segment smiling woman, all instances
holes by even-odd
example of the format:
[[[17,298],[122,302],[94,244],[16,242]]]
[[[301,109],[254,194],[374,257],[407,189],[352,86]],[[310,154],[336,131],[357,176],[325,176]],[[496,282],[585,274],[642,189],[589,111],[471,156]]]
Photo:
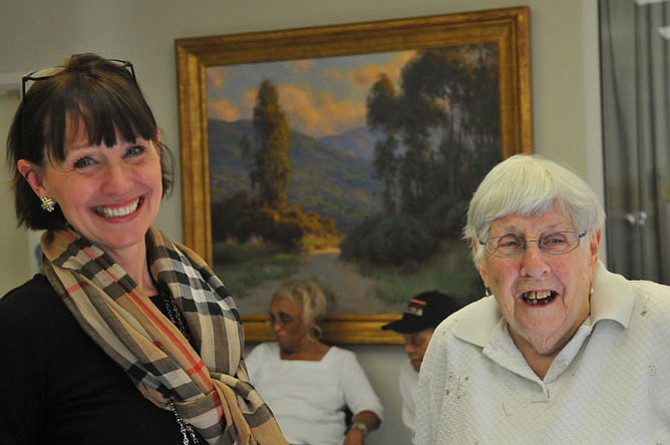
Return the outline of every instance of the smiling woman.
[[[48,158],[46,168],[40,168],[37,164],[21,158],[17,162],[19,173],[25,178],[37,196],[48,196],[58,206],[67,224],[76,228],[84,237],[104,250],[116,261],[121,263],[137,254],[137,249],[143,249],[145,235],[156,217],[162,200],[161,159],[158,147],[153,141],[140,138],[127,143],[117,131],[113,145],[90,143],[98,138],[88,133],[82,121],[78,126],[70,125],[71,140],[66,144],[63,162]],[[144,278],[140,283],[149,294],[156,293],[152,288],[152,281],[142,269],[137,276]]]
[[[578,443],[664,443],[670,440],[670,360],[666,350],[670,332],[670,288],[649,282],[633,282],[607,271],[597,256],[605,214],[593,190],[569,169],[536,155],[515,155],[495,166],[482,181],[470,203],[465,233],[471,244],[476,266],[489,295],[451,316],[436,329],[421,368],[418,399],[427,402],[417,406],[417,445],[433,445],[451,443],[534,443],[553,444]]]
[[[63,66],[35,71],[23,77],[23,96],[10,131],[8,142],[18,221],[29,228],[46,230],[41,242],[43,256],[41,273],[0,299],[0,346],[6,366],[0,369],[0,442],[21,445],[44,443],[91,444],[144,444],[148,443],[219,444],[258,443],[287,444],[271,413],[248,381],[241,355],[243,344],[239,314],[224,285],[201,259],[188,248],[169,240],[153,225],[163,196],[170,188],[169,150],[161,143],[156,121],[140,90],[131,63],[89,54],[73,55]]]
[[[514,257],[500,258],[487,252],[480,257],[477,264],[484,283],[494,294],[504,318],[507,322],[511,336],[533,371],[543,379],[553,360],[589,315],[591,283],[595,272],[599,241],[599,233],[593,233],[579,250],[564,248],[560,253],[549,251],[540,244],[534,246],[523,240],[524,248]],[[513,233],[520,238],[527,240],[547,237],[542,232],[552,233],[573,230],[572,223],[558,208],[555,202],[550,208],[540,214],[522,215],[514,214],[499,218],[491,224],[489,231],[496,238],[498,233]],[[577,247],[579,240],[574,233],[573,247]]]

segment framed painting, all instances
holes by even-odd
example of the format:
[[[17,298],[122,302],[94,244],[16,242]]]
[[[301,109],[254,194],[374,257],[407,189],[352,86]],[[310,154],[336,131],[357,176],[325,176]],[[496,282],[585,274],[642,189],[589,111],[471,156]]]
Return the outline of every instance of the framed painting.
[[[246,340],[253,343],[274,338],[267,322],[271,293],[283,281],[300,278],[317,281],[325,290],[330,308],[322,325],[325,341],[333,343],[401,343],[401,335],[381,330],[381,325],[398,318],[409,298],[423,291],[438,289],[469,303],[484,293],[466,245],[460,235],[469,199],[480,180],[493,165],[514,153],[532,151],[528,7],[517,7],[445,15],[297,29],[176,39],[177,56],[184,233],[185,243],[206,259],[232,292],[244,323]]]

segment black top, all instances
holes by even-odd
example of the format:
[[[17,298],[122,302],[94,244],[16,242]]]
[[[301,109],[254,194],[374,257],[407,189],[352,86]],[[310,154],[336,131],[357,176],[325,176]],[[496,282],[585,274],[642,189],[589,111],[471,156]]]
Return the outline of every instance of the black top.
[[[80,327],[65,305],[55,293],[44,275],[37,275],[29,281],[0,299],[0,445],[50,445],[54,444],[119,445],[147,444],[166,445],[183,443],[173,412],[160,409],[143,397],[124,371],[97,346]]]

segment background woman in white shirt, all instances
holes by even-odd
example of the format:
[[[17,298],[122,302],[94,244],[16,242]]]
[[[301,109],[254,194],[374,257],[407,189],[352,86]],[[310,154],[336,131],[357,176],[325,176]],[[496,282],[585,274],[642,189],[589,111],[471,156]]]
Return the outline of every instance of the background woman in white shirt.
[[[307,280],[285,282],[272,296],[270,308],[270,322],[277,341],[261,344],[254,348],[246,359],[250,379],[273,412],[282,430],[290,443],[297,445],[360,445],[364,443],[366,434],[379,426],[383,413],[383,408],[353,352],[322,343],[319,322],[326,315],[326,298],[323,291],[315,282]],[[346,418],[347,408],[353,415],[351,427],[347,430]]]

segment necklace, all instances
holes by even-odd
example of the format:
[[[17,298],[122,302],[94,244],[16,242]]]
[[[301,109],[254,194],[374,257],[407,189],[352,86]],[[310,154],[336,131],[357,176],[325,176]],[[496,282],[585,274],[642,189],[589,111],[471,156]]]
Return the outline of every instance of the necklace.
[[[173,413],[179,426],[179,429],[182,434],[183,438],[182,445],[199,445],[199,441],[192,426],[188,423],[184,421],[177,411],[173,400],[168,398],[168,402]]]
[[[173,325],[175,325],[188,341],[191,342],[190,336],[190,332],[185,322],[182,314],[173,298],[169,294],[161,293],[160,297],[163,304],[164,313],[165,313]],[[175,403],[172,399],[167,399],[171,410],[174,415],[183,438],[182,445],[199,445],[200,443],[192,425],[184,421],[183,419],[177,411]]]
[[[163,294],[162,297],[165,309],[166,309],[167,315],[170,320],[179,330],[185,337],[191,343],[190,333],[184,320],[181,312],[177,306],[175,301],[171,296]]]

